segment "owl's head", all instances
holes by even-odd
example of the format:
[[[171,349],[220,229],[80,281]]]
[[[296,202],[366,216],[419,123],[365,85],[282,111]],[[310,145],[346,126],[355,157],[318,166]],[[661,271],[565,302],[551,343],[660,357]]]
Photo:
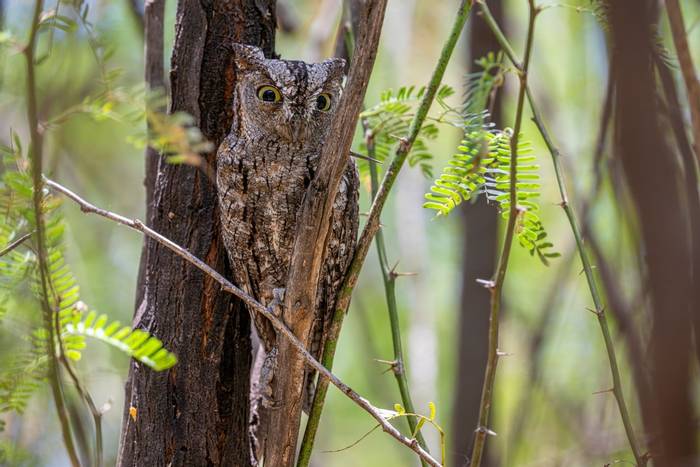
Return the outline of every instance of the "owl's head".
[[[329,59],[321,63],[311,64],[300,61],[272,59],[266,59],[260,49],[250,46],[235,44],[234,49],[237,72],[237,92],[240,112],[239,119],[240,129],[247,132],[263,132],[268,135],[273,135],[289,142],[321,142],[325,137],[333,114],[339,102],[343,77],[344,59]]]

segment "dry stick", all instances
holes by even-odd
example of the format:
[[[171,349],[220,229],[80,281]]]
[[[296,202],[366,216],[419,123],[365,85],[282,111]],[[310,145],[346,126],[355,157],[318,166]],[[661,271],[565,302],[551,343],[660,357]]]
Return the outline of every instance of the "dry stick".
[[[533,41],[535,18],[538,12],[534,4],[534,0],[529,0],[529,19],[524,62],[519,72],[520,87],[518,97],[514,128],[510,143],[511,150],[510,161],[509,217],[502,252],[500,256],[494,279],[488,285],[491,295],[491,307],[489,321],[489,339],[487,361],[479,411],[478,424],[474,436],[474,442],[470,464],[471,467],[480,467],[487,435],[491,433],[488,427],[489,414],[493,396],[493,391],[499,354],[498,346],[499,328],[499,319],[502,291],[505,280],[517,218],[521,214],[521,210],[518,206],[517,181],[517,152],[524,107],[527,83],[527,77]]]
[[[380,227],[379,217],[390,191],[421,128],[436,94],[471,7],[471,0],[462,0],[449,36],[444,45],[436,67],[410,126],[407,137],[401,139],[372,204],[368,218],[357,245],[354,257],[343,282],[336,301],[336,309],[330,326],[329,337],[324,347],[322,362],[327,368],[332,368],[335,352],[342,323],[350,302],[351,296],[358,279],[359,274],[374,236]],[[297,467],[304,467],[308,466],[328,387],[328,381],[320,377],[304,435]]]
[[[42,206],[43,198],[42,170],[43,158],[43,140],[39,128],[35,66],[35,49],[40,17],[43,7],[43,0],[36,0],[31,25],[29,39],[23,51],[27,67],[27,113],[31,144],[30,152],[33,186],[33,203],[37,229],[37,253],[39,266],[44,326],[48,332],[47,347],[47,353],[49,364],[48,377],[61,427],[63,441],[71,463],[75,467],[81,465],[76,452],[69,420],[65,404],[62,385],[60,378],[59,365],[55,352],[56,336],[54,331],[52,318],[54,311],[49,302],[48,268],[45,229]]]
[[[221,285],[223,290],[239,298],[252,310],[265,316],[272,324],[278,332],[285,336],[294,347],[303,357],[308,365],[312,367],[327,379],[349,398],[373,417],[382,427],[384,431],[414,451],[431,466],[440,467],[440,464],[419,446],[416,440],[405,437],[395,428],[385,420],[379,412],[366,400],[344,383],[316,360],[305,348],[299,340],[273,312],[271,308],[266,307],[236,286],[200,259],[190,253],[185,249],[147,226],[138,219],[131,219],[95,206],[67,188],[51,180],[45,178],[44,183],[54,190],[61,193],[79,205],[81,212],[95,214],[138,231],[167,248],[212,278]]]
[[[386,248],[382,228],[376,234],[375,241],[379,263],[384,283],[387,309],[389,315],[394,355],[394,360],[391,364],[391,369],[396,379],[404,408],[409,413],[417,413],[413,404],[405,369],[403,348],[395,290],[397,274],[389,265],[386,252]],[[429,451],[423,435],[417,427],[418,422],[416,417],[408,416],[407,420],[412,434],[415,433],[415,437],[424,450]],[[372,133],[365,119],[363,123],[368,154],[371,158],[375,156],[375,148]],[[377,193],[379,183],[376,163],[370,161],[371,189],[373,198]]]
[[[593,274],[593,269],[584,245],[578,222],[574,212],[568,201],[568,197],[560,164],[561,153],[555,145],[544,124],[543,120],[535,103],[529,88],[526,88],[528,100],[533,116],[533,120],[542,136],[552,157],[553,164],[561,198],[561,206],[564,210],[575,238],[595,308],[595,312],[603,336],[612,376],[613,384],[612,391],[615,397],[620,413],[631,450],[639,467],[645,467],[647,460],[646,455],[642,454],[638,445],[623,392],[619,368],[613,342],[607,322],[602,299]],[[522,70],[522,65],[509,43],[497,24],[483,0],[478,0],[477,3],[480,7],[486,21],[510,60],[517,69]]]
[[[678,0],[666,0],[666,5],[674,43],[679,61],[688,96],[690,110],[693,127],[693,139],[697,162],[700,163],[700,83],[696,75],[686,36],[682,13],[679,4]],[[692,171],[692,166],[687,169]]]

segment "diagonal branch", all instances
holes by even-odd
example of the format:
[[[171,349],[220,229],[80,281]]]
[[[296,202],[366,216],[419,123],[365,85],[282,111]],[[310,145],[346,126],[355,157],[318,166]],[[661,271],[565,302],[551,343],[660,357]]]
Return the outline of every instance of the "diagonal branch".
[[[241,299],[252,310],[263,315],[270,321],[277,331],[286,337],[290,343],[302,356],[307,364],[312,367],[328,380],[349,398],[373,417],[381,426],[383,430],[416,453],[431,466],[440,467],[440,463],[433,458],[419,446],[416,440],[405,437],[384,418],[376,408],[322,365],[307,351],[302,343],[272,311],[272,309],[264,306],[228,280],[200,259],[190,253],[185,249],[147,226],[138,219],[132,219],[95,206],[67,188],[51,180],[44,178],[45,185],[56,191],[61,193],[79,205],[81,212],[95,214],[140,232],[173,252],[209,276],[221,285],[223,290]]]

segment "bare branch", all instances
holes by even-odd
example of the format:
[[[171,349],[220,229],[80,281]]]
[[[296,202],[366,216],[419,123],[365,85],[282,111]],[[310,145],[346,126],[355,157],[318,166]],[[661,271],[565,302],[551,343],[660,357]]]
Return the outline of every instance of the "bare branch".
[[[419,446],[416,440],[405,437],[395,428],[365,399],[344,383],[322,365],[309,353],[301,342],[273,312],[271,308],[266,307],[229,281],[208,265],[185,249],[145,225],[139,219],[131,219],[107,210],[95,206],[67,188],[49,179],[43,179],[46,185],[56,191],[61,193],[79,205],[82,212],[96,214],[140,232],[164,246],[209,276],[221,285],[223,290],[234,295],[244,301],[250,310],[260,313],[270,321],[277,331],[286,337],[291,344],[303,357],[306,363],[312,367],[327,379],[349,398],[373,417],[382,427],[384,431],[414,451],[431,466],[440,467],[440,463],[433,458]]]
[[[20,237],[14,241],[10,243],[10,244],[0,251],[0,257],[1,257],[18,247],[25,241],[31,237],[35,232],[35,231],[24,234]]]

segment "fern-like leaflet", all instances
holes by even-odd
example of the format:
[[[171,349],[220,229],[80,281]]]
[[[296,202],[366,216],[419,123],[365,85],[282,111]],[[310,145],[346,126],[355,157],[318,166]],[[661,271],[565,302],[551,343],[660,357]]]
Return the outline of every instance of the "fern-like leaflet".
[[[507,220],[510,210],[511,137],[513,132],[508,129],[503,131],[481,128],[477,128],[467,132],[458,148],[459,152],[454,155],[440,177],[434,183],[429,193],[425,195],[426,201],[423,206],[437,211],[438,215],[447,215],[463,201],[473,199],[482,193],[489,201],[497,204],[503,217]],[[536,201],[540,194],[538,166],[530,144],[521,134],[518,140],[516,192],[518,207],[518,217],[516,225],[516,232],[519,243],[533,255],[537,254],[539,259],[547,265],[549,259],[560,255],[550,249],[554,246],[547,239],[547,234],[538,215],[539,207]]]
[[[93,337],[121,350],[157,371],[168,369],[176,363],[176,357],[164,348],[162,342],[145,331],[120,326],[118,322],[109,322],[107,316],[90,311],[80,299],[79,286],[63,255],[63,236],[65,224],[59,210],[60,200],[46,192],[42,204],[44,219],[48,272],[49,306],[55,312],[59,341],[47,346],[48,332],[31,313],[23,312],[24,321],[30,320],[29,329],[19,330],[19,334],[29,335],[26,345],[15,346],[13,355],[2,355],[3,368],[0,372],[0,412],[13,411],[22,412],[34,390],[42,385],[46,377],[48,358],[46,348],[54,348],[58,356],[61,352],[70,359],[77,360],[86,346],[85,336]],[[37,225],[32,207],[33,185],[27,169],[27,161],[23,158],[20,144],[17,140],[12,147],[0,147],[0,152],[5,154],[2,176],[0,180],[0,250],[5,252],[0,258],[0,302],[10,309],[18,307],[29,298],[42,300],[37,261],[33,237],[9,250],[10,245],[25,233],[32,233]],[[18,330],[0,328],[0,332],[17,334]],[[13,164],[17,169],[7,170]]]
[[[381,94],[379,103],[361,113],[360,117],[368,127],[374,144],[374,157],[380,161],[386,160],[401,138],[407,134],[416,106],[426,91],[425,87],[406,86],[401,88],[395,93],[391,90],[386,90]],[[443,109],[442,114],[422,126],[407,157],[407,161],[411,167],[418,166],[426,177],[432,178],[432,155],[428,149],[427,142],[436,138],[439,130],[436,123],[447,123],[447,118],[450,114],[459,115],[456,111],[446,104],[445,99],[454,94],[454,89],[447,85],[443,85],[438,90],[435,98]],[[366,173],[367,165],[364,161],[360,161],[360,169],[362,173]],[[366,153],[368,149],[364,141],[359,148],[361,152]]]

